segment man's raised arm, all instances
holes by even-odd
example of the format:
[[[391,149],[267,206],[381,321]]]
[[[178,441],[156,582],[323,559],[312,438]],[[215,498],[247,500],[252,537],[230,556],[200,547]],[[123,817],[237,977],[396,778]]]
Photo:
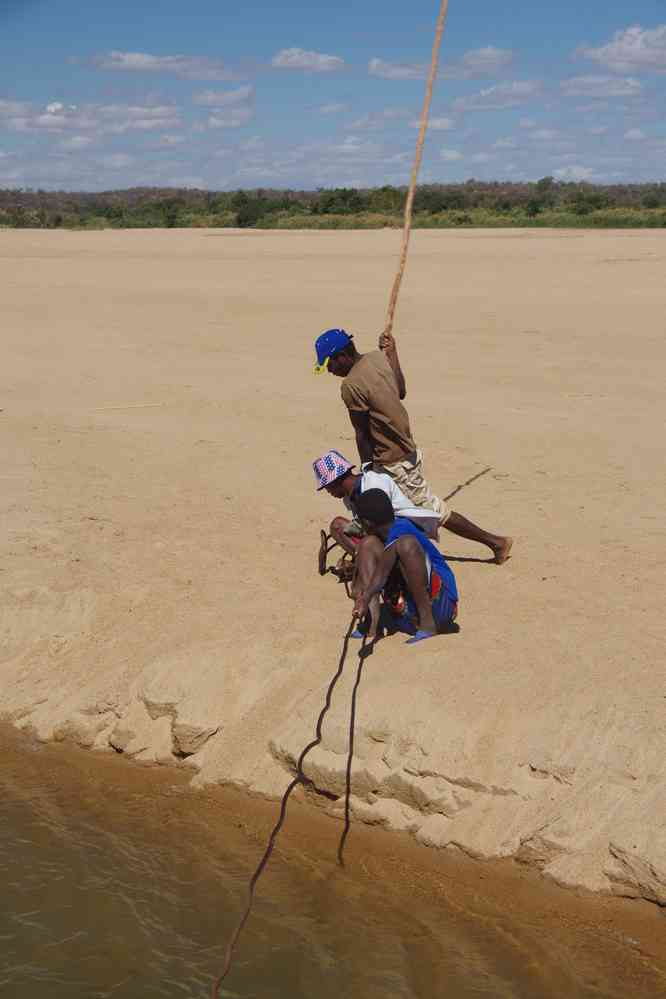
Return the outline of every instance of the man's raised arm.
[[[379,346],[384,352],[395,375],[400,399],[406,398],[406,382],[403,374],[398,356],[396,342],[391,333],[382,333],[379,338]]]

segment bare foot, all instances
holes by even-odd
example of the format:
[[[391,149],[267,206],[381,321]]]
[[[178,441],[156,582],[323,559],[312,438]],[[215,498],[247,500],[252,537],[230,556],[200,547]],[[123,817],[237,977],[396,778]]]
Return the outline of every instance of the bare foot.
[[[493,547],[495,557],[494,560],[496,564],[500,565],[507,561],[510,556],[511,549],[513,544],[513,539],[508,537],[501,539],[501,543]]]

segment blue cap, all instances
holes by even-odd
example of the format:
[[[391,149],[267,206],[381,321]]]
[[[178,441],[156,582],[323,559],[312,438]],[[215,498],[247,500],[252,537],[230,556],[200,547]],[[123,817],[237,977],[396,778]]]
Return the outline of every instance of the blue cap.
[[[320,335],[315,342],[315,347],[318,364],[321,368],[330,357],[344,349],[352,343],[352,337],[341,329],[329,329]]]

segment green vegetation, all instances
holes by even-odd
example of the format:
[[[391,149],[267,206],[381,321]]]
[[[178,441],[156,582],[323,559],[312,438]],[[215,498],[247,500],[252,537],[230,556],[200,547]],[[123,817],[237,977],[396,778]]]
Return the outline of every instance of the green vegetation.
[[[230,192],[213,192],[200,190],[139,188],[99,193],[48,192],[29,190],[0,190],[0,227],[66,229],[222,227],[294,229],[376,228],[401,226],[406,189],[385,186],[371,189],[340,188],[305,191],[260,189]],[[483,182],[471,180],[461,184],[419,186],[414,201],[414,226],[422,228],[490,227],[582,227],[587,228],[666,227],[666,183],[610,185],[562,182],[546,177],[534,183]]]

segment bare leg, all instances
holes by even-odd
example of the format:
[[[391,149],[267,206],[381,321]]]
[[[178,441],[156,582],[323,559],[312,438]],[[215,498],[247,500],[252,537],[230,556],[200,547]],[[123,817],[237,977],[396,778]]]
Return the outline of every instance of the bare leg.
[[[329,529],[329,533],[342,548],[349,554],[355,554],[358,550],[358,545],[354,544],[348,536],[344,534],[344,529],[351,521],[343,517],[336,517],[331,523]]]
[[[368,588],[378,562],[384,550],[384,546],[380,539],[376,537],[370,536],[363,539],[357,547],[357,571],[353,591],[354,598]],[[379,596],[375,594],[370,601],[369,610],[371,617],[370,629],[368,635],[369,640],[373,641],[376,637],[380,616],[380,603]]]
[[[498,536],[487,532],[457,512],[452,511],[442,526],[456,535],[485,545],[493,551],[496,563],[501,564],[507,560],[514,540],[510,537]]]
[[[397,552],[401,567],[407,586],[416,605],[419,617],[419,629],[433,633],[438,631],[432,612],[431,599],[428,590],[428,582],[425,556],[419,543],[415,538],[407,536],[401,536],[396,543]]]

